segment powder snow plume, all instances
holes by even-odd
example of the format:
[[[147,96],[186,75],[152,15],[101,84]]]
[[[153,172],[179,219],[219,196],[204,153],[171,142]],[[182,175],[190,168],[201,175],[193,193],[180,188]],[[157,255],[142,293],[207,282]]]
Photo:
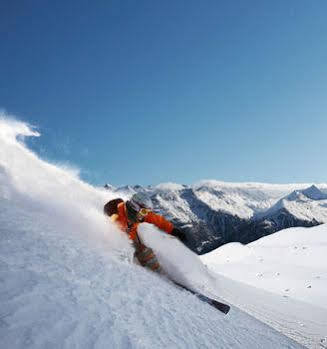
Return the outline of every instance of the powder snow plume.
[[[41,159],[37,155],[27,148],[23,141],[25,137],[37,137],[41,135],[27,124],[9,117],[0,113],[0,197],[14,202],[24,209],[29,210],[33,209],[54,218],[58,231],[62,228],[75,234],[83,235],[91,243],[107,244],[109,249],[122,250],[128,250],[129,246],[125,237],[118,233],[116,229],[103,215],[103,204],[114,196],[110,192],[95,188],[79,179],[75,172],[47,162]]]

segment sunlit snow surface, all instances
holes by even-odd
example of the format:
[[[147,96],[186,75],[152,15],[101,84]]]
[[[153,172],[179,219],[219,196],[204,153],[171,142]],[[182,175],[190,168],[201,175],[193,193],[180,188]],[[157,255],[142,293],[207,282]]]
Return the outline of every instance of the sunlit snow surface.
[[[273,329],[234,307],[226,317],[188,293],[178,289],[163,278],[132,264],[132,250],[128,241],[102,214],[103,204],[112,197],[110,192],[94,188],[80,181],[74,173],[41,160],[15,139],[19,134],[27,136],[38,135],[26,125],[19,122],[0,119],[0,348],[256,348],[297,348],[301,346]],[[205,269],[198,258],[172,239],[166,239],[158,232],[154,230],[153,248],[168,261],[164,249],[170,244],[169,262],[165,266],[176,278],[216,294],[237,292],[237,287],[231,286],[230,290],[221,284],[221,279]]]
[[[211,270],[242,283],[243,292],[230,292],[227,297],[232,302],[253,315],[298,340],[310,347],[327,347],[327,224],[311,228],[290,228],[260,239],[245,246],[238,243],[231,243],[200,257]],[[230,280],[225,280],[225,286],[230,284],[229,291],[237,284]],[[265,291],[270,293],[266,299],[262,295]],[[245,303],[252,294],[253,301]],[[269,302],[265,301],[270,298]]]

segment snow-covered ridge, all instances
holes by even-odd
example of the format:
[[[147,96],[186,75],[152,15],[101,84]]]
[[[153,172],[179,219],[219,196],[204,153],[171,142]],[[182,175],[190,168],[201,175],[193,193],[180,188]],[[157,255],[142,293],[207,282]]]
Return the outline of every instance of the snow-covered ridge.
[[[202,186],[208,186],[218,188],[246,189],[250,189],[270,191],[275,191],[288,192],[293,190],[296,188],[300,189],[304,189],[308,187],[311,183],[286,183],[282,184],[278,183],[251,182],[231,182],[212,180],[203,180],[194,184],[193,187],[196,188]],[[315,184],[319,187],[321,187],[327,190],[327,183],[322,183],[318,184]]]
[[[229,213],[235,214],[242,218],[248,218],[259,212],[263,211],[283,197],[289,194],[293,191],[307,191],[309,197],[315,200],[320,199],[316,195],[322,195],[322,197],[327,198],[327,183],[314,184],[310,183],[278,184],[248,182],[242,183],[224,182],[212,180],[201,181],[190,186],[182,184],[172,183],[164,183],[153,186],[143,187],[139,185],[133,186],[131,185],[115,188],[118,194],[123,193],[129,196],[138,191],[147,191],[151,195],[155,195],[159,193],[167,196],[172,195],[180,195],[184,190],[192,190],[198,198],[207,204],[209,204],[212,209],[225,211]]]
[[[234,214],[242,218],[249,218],[258,212],[262,212],[269,208],[285,195],[290,201],[292,193],[296,193],[301,192],[309,198],[313,200],[318,200],[327,199],[327,194],[322,191],[327,191],[327,183],[316,184],[308,183],[284,184],[252,183],[244,183],[222,182],[212,180],[210,181],[203,181],[190,186],[173,183],[164,183],[154,186],[143,187],[139,185],[135,186],[128,185],[123,187],[115,188],[117,193],[123,193],[129,196],[139,191],[146,191],[151,195],[159,194],[169,199],[169,195],[173,199],[175,195],[181,195],[183,191],[188,190],[193,191],[198,198],[215,210],[219,210]]]
[[[176,225],[186,230],[189,237],[189,247],[200,253],[207,252],[225,243],[236,241],[247,243],[282,229],[294,226],[311,226],[327,222],[327,183],[314,184],[310,183],[290,184],[244,183],[233,183],[208,180],[190,186],[171,183],[165,183],[154,186],[125,186],[114,190],[117,196],[128,197],[139,191],[145,191],[152,197],[158,211],[172,219]]]
[[[292,191],[292,193],[281,199],[274,205],[268,210],[264,214],[264,216],[270,216],[283,209],[286,210],[295,217],[297,217],[300,219],[309,221],[314,219],[318,222],[327,222],[327,195],[325,194],[314,185],[313,185],[305,189]]]

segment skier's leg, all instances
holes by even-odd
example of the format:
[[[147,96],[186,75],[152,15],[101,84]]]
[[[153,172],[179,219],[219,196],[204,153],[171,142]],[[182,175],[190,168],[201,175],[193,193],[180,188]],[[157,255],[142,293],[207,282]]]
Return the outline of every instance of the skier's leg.
[[[139,244],[136,248],[135,256],[141,265],[152,271],[156,272],[161,273],[162,271],[161,267],[152,249],[142,244]]]

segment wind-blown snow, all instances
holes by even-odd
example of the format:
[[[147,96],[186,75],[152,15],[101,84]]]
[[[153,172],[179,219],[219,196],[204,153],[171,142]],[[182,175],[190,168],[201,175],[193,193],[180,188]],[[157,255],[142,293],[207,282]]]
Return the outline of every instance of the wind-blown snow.
[[[180,242],[175,238],[170,235],[164,233],[148,224],[145,223],[140,226],[139,231],[140,236],[147,246],[151,246],[164,270],[168,274],[170,278],[176,282],[184,285],[195,291],[202,290],[205,294],[205,290],[214,289],[217,285],[218,279],[212,277],[208,270],[201,261],[198,255],[188,249]]]
[[[240,310],[233,307],[229,315],[224,316],[192,295],[176,288],[163,278],[132,264],[132,250],[126,237],[102,215],[103,204],[114,196],[110,191],[99,190],[79,180],[76,174],[42,160],[24,146],[22,140],[17,142],[17,136],[38,136],[37,132],[24,123],[2,118],[0,122],[0,348],[7,348],[192,348],[300,348],[298,344]],[[195,256],[178,243],[176,249],[186,257],[175,261],[174,253],[170,255],[172,265],[182,264],[186,261],[199,270],[192,270],[192,281],[201,282],[209,273]],[[216,284],[219,277],[211,275],[212,282]],[[159,238],[163,237],[156,231],[152,231]]]

